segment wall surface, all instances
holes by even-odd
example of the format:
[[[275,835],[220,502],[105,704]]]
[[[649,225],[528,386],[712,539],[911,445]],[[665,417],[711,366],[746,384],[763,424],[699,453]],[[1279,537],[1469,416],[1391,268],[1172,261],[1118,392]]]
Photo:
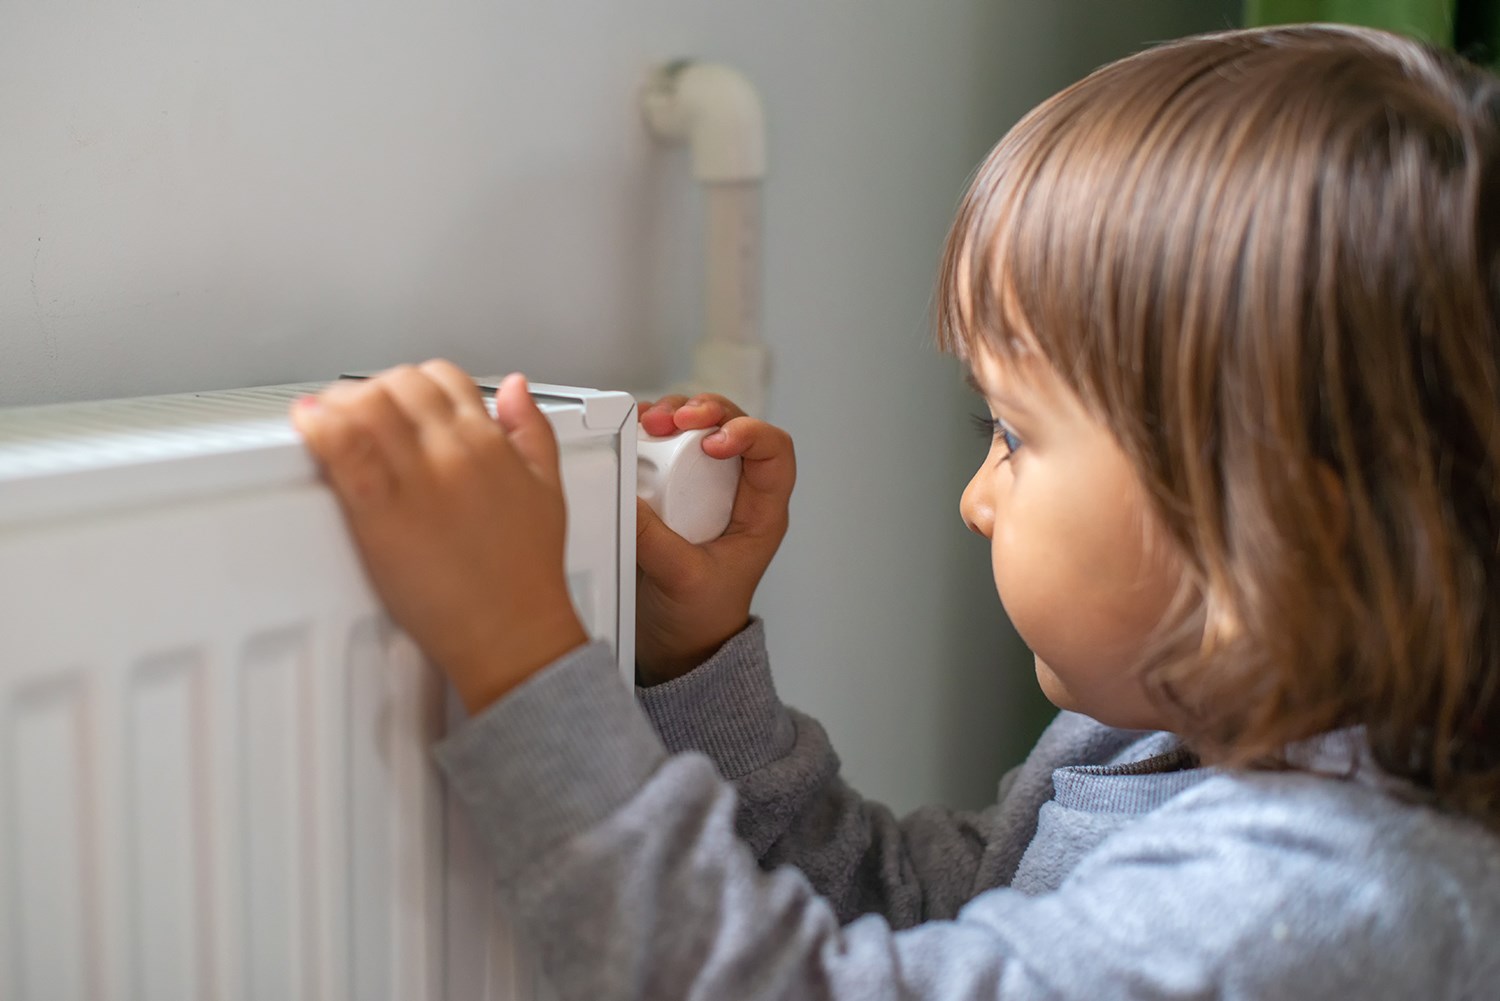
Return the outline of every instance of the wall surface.
[[[63,0],[0,7],[0,405],[309,380],[439,354],[487,374],[522,369],[545,381],[631,388],[682,377],[699,312],[698,209],[682,153],[653,147],[639,122],[636,93],[649,66],[684,54],[734,63],[759,84],[768,110],[772,175],[765,193],[765,327],[776,365],[768,416],[796,436],[801,473],[791,533],[759,596],[784,693],[826,721],[854,784],[902,809],[927,800],[982,804],[1003,767],[1022,754],[1043,718],[1026,657],[1005,624],[990,583],[986,547],[963,530],[955,511],[959,492],[983,445],[964,426],[976,404],[961,387],[955,364],[931,352],[926,316],[940,243],[968,172],[1021,111],[1096,64],[1156,39],[1229,25],[1239,5],[1221,0],[769,0],[749,4],[682,0],[270,0],[257,4],[148,0],[103,4]]]

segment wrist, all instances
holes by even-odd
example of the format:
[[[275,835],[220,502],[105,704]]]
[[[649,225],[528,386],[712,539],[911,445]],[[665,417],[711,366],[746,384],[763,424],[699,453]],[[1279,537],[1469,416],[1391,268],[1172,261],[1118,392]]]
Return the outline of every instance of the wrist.
[[[542,619],[529,618],[525,627],[458,660],[445,671],[470,716],[477,715],[553,662],[589,642],[589,635],[570,606],[566,612]]]
[[[678,638],[672,643],[654,643],[638,638],[638,648],[635,669],[636,684],[641,687],[651,687],[672,681],[687,674],[713,657],[726,643],[749,625],[750,618],[747,612],[736,624],[716,630],[704,637]]]

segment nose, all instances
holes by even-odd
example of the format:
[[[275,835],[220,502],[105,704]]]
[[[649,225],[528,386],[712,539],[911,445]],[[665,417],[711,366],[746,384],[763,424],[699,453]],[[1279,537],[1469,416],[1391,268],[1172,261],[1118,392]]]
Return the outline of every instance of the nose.
[[[987,539],[992,537],[994,518],[993,506],[982,481],[982,471],[975,473],[961,495],[960,512],[965,525],[973,532]]]

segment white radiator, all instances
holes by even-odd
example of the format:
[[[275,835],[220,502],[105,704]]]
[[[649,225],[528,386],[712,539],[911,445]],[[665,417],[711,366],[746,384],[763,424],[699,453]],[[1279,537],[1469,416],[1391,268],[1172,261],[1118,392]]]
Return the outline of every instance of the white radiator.
[[[336,506],[285,417],[289,403],[317,384],[0,411],[0,998],[16,1001],[111,999],[138,1001],[421,1001],[530,1000],[539,988],[532,969],[495,914],[489,874],[461,814],[452,807],[427,751],[455,710],[439,679],[383,618],[359,568]],[[592,633],[613,642],[624,674],[633,660],[635,429],[633,401],[626,394],[532,386],[561,441],[569,510],[568,569],[574,600]]]

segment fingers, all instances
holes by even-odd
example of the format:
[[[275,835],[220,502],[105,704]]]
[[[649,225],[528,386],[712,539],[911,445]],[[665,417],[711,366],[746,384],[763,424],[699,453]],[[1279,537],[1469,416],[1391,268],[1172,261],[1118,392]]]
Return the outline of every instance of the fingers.
[[[674,415],[674,422],[678,428],[684,430],[697,429],[719,425],[734,419],[745,417],[745,412],[738,406],[726,398],[717,394],[705,393],[694,397],[686,402]]]
[[[647,433],[656,436],[667,436],[678,430],[672,418],[676,410],[686,402],[686,396],[674,394],[662,398],[654,403],[642,403],[638,405],[639,420]]]
[[[440,394],[446,402],[447,412],[435,417],[435,424],[429,428],[428,438],[435,452],[446,451],[450,462],[456,465],[462,464],[472,458],[503,463],[514,460],[515,454],[502,431],[490,417],[482,395],[472,379],[458,366],[443,360],[430,360],[417,367],[419,374],[428,380],[431,392]]]
[[[790,435],[780,428],[753,418],[741,416],[728,421],[719,432],[704,439],[702,446],[705,453],[722,460],[737,455],[742,459],[741,480],[727,532],[767,530],[780,533],[786,530],[789,502],[796,480],[795,450]]]
[[[510,452],[502,433],[489,418],[477,388],[461,370],[446,361],[429,361],[419,367],[400,365],[367,380],[334,382],[319,395],[294,407],[292,419],[342,500],[364,506],[409,484],[416,485],[435,462],[450,471],[468,460],[464,456],[489,451]]]
[[[701,446],[706,455],[719,459],[741,456],[743,461],[740,485],[727,534],[761,535],[785,533],[788,503],[795,481],[795,455],[790,436],[780,428],[747,416],[739,406],[719,394],[704,393],[689,397],[676,394],[638,405],[639,422],[648,434],[664,436],[684,430],[719,427],[718,431],[705,437]]]
[[[364,509],[379,505],[395,494],[398,477],[368,427],[351,416],[346,406],[340,404],[336,397],[332,401],[315,397],[305,397],[293,407],[292,420],[329,481],[341,503],[347,508]]]
[[[637,498],[637,530],[636,551],[637,565],[647,576],[664,581],[671,581],[691,572],[691,568],[702,559],[699,549],[668,528],[646,501]]]
[[[482,395],[472,379],[459,367],[445,360],[437,359],[425,362],[417,368],[424,375],[442,392],[446,395],[452,412],[461,416],[473,415],[488,418]]]
[[[383,381],[367,380],[359,382],[338,382],[327,388],[320,397],[324,410],[341,416],[364,431],[371,439],[378,451],[400,470],[409,468],[418,446],[418,432],[411,415]]]
[[[551,424],[532,399],[525,376],[513,373],[502,381],[495,394],[496,419],[507,435],[512,446],[527,462],[538,477],[553,486],[560,486],[560,476],[558,446]]]
[[[653,403],[638,405],[639,420],[648,433],[657,436],[668,436],[678,431],[712,427],[745,415],[744,411],[730,400],[718,394],[702,393],[689,398],[679,394],[669,395]]]
[[[419,433],[427,425],[440,425],[454,413],[454,404],[448,393],[426,373],[411,365],[401,365],[382,373],[378,378],[367,383],[371,388],[382,387]]]

